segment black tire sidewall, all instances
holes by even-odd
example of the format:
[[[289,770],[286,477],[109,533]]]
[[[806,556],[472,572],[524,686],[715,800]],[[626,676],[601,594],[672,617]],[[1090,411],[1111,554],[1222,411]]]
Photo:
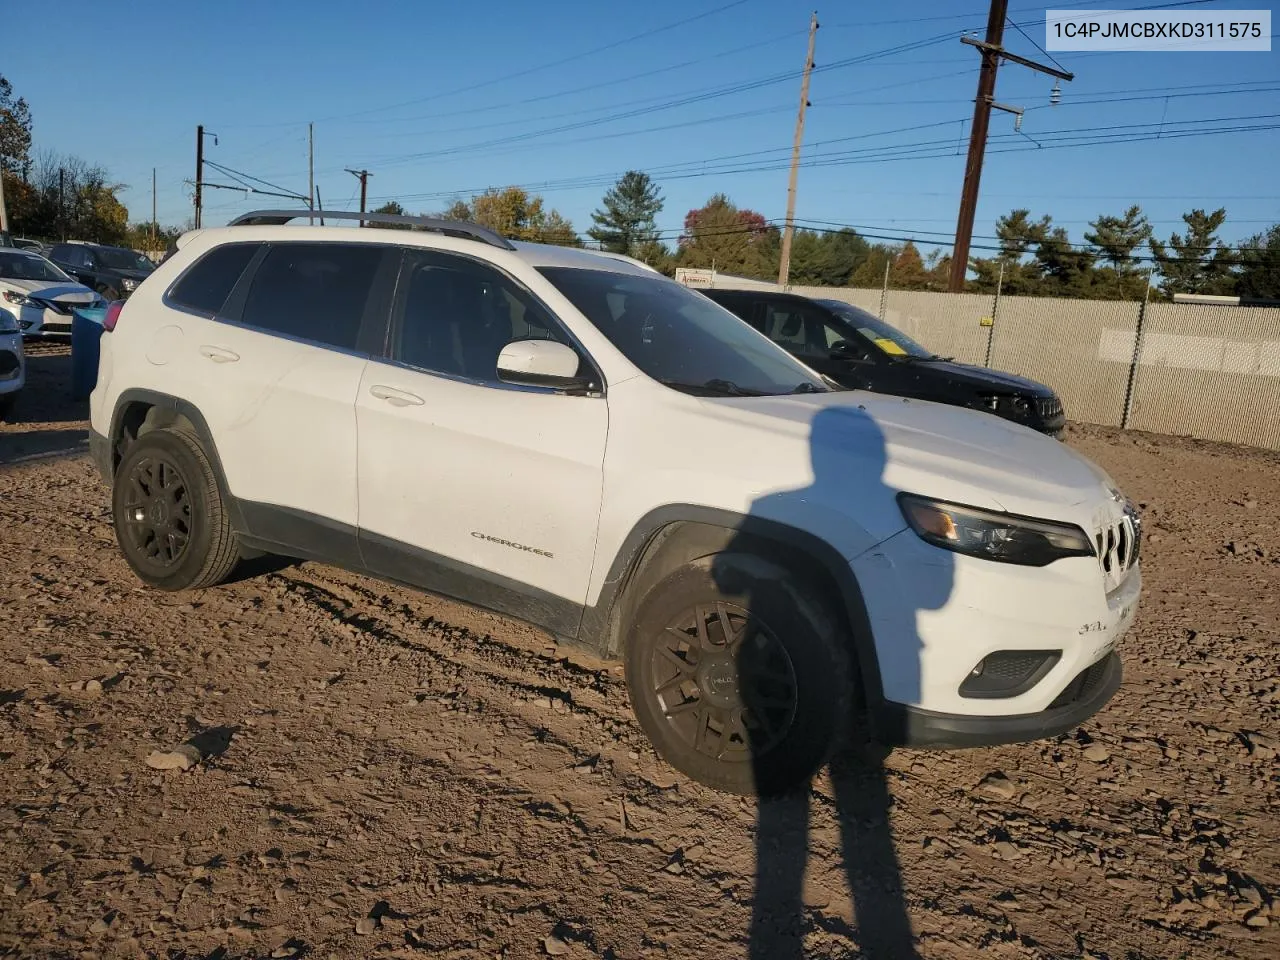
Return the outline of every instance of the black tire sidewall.
[[[184,590],[199,581],[209,559],[214,540],[213,513],[221,510],[221,504],[210,503],[209,490],[217,497],[214,479],[192,450],[193,440],[166,429],[158,429],[144,434],[128,449],[117,470],[112,487],[113,524],[120,550],[137,577],[150,586],[165,590]],[[124,528],[125,498],[129,473],[138,462],[159,453],[171,459],[182,475],[191,507],[191,531],[186,551],[179,562],[167,574],[159,575],[138,563]]]
[[[634,712],[658,754],[680,772],[713,789],[744,795],[771,795],[784,792],[808,779],[823,766],[845,734],[852,703],[852,687],[848,652],[837,617],[833,616],[823,600],[778,569],[763,567],[756,559],[722,555],[685,566],[654,587],[640,603],[627,636],[626,675]],[[791,657],[798,690],[796,714],[790,730],[766,755],[747,762],[723,762],[699,754],[672,730],[646,680],[653,640],[689,607],[721,600],[744,608],[765,624]]]

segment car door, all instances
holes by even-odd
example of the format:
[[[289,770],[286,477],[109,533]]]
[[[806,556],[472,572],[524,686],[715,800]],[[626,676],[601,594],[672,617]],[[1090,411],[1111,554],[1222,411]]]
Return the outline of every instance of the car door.
[[[811,367],[846,386],[868,389],[876,368],[874,360],[848,332],[840,328],[817,306],[799,300],[767,298],[760,305],[761,320],[758,327],[772,340]],[[850,349],[837,353],[837,343],[850,344]]]
[[[51,259],[67,273],[78,281],[93,287],[91,282],[86,281],[86,253],[83,247],[68,244],[55,247],[51,253]]]
[[[532,621],[562,635],[575,633],[588,587],[599,513],[608,415],[603,395],[567,395],[551,388],[508,385],[496,377],[496,362],[503,345],[516,339],[551,338],[575,346],[585,367],[591,363],[548,310],[516,280],[487,263],[451,253],[411,249],[404,256],[386,359],[371,361],[364,373],[357,402],[360,544],[365,563],[373,572]]]
[[[358,564],[355,400],[371,345],[383,342],[399,250],[382,244],[282,242],[266,244],[233,244],[216,248],[178,281],[169,298],[186,312],[177,331],[160,329],[147,357],[154,363],[171,364],[182,377],[181,394],[194,404],[210,428],[230,491],[238,503],[249,535],[297,554]],[[220,271],[231,274],[240,269],[240,277],[222,305],[209,309]]]

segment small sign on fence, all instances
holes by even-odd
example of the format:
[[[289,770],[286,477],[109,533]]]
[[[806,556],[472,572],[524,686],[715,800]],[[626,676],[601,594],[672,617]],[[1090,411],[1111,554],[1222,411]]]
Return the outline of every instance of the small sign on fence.
[[[990,316],[982,316],[979,322],[981,327],[993,327],[994,323],[994,317]]]

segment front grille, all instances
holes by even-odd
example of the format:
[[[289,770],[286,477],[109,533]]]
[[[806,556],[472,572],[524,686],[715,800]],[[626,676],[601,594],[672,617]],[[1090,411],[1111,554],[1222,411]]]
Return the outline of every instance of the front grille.
[[[1111,654],[1084,670],[1074,678],[1050,705],[1048,709],[1053,709],[1066,706],[1087,699],[1097,688],[1102,681],[1106,673],[1109,661],[1114,654]]]
[[[1137,563],[1141,544],[1141,523],[1136,514],[1129,509],[1121,519],[1097,532],[1095,538],[1099,563],[1104,574],[1118,578],[1122,576]]]
[[[1045,398],[1037,398],[1037,411],[1042,419],[1049,420],[1062,416],[1064,412],[1061,402],[1056,396]]]
[[[60,302],[53,300],[47,300],[34,297],[29,297],[31,302],[42,309],[50,310],[61,315],[70,315],[77,307],[86,306],[86,304]]]

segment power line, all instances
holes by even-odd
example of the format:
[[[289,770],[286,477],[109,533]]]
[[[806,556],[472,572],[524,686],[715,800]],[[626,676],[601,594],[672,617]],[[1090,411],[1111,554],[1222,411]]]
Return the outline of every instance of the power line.
[[[506,82],[537,72],[583,59],[675,29],[743,5],[750,0],[733,0],[727,3],[695,15],[632,35],[583,52],[502,75],[477,83],[455,88],[391,105],[322,118],[320,122],[356,117],[445,98]]]
[[[1032,149],[1059,149],[1063,148],[1203,137],[1235,133],[1280,129],[1279,123],[1208,129],[1179,130],[1131,135],[1118,131],[1100,136],[1079,136],[1083,132],[1104,128],[1081,128],[1075,131],[1061,131],[1058,135],[1068,135],[1071,142],[1050,140],[1044,148],[1029,147],[1021,144],[991,149],[990,153],[1009,153]],[[890,162],[912,159],[923,160],[955,156],[949,141],[935,140],[813,156],[801,161],[804,167],[835,166]],[[681,165],[683,169],[651,171],[655,179],[678,180],[761,172],[785,169],[786,161],[771,161],[750,165],[722,166],[709,169],[698,169],[716,158],[701,161],[691,161]],[[609,173],[520,184],[528,191],[549,192],[611,185],[621,174]],[[480,193],[485,187],[378,197],[374,200],[435,200]],[[1196,120],[1183,123],[1222,122],[1211,120]],[[1184,199],[1179,196],[1163,198],[1153,197],[1147,199]],[[1090,199],[1130,199],[1123,196]],[[942,153],[938,148],[943,142],[949,146]],[[880,156],[867,154],[880,150]],[[1251,196],[1235,199],[1259,199]]]
[[[572,131],[720,98],[799,78],[801,71],[792,70],[759,79],[735,83],[641,108],[616,113],[611,115],[449,148],[380,158],[380,165],[386,165],[455,155]],[[954,33],[949,32],[935,37],[909,42],[815,67],[812,72],[816,73],[839,69],[938,44],[954,39]]]

